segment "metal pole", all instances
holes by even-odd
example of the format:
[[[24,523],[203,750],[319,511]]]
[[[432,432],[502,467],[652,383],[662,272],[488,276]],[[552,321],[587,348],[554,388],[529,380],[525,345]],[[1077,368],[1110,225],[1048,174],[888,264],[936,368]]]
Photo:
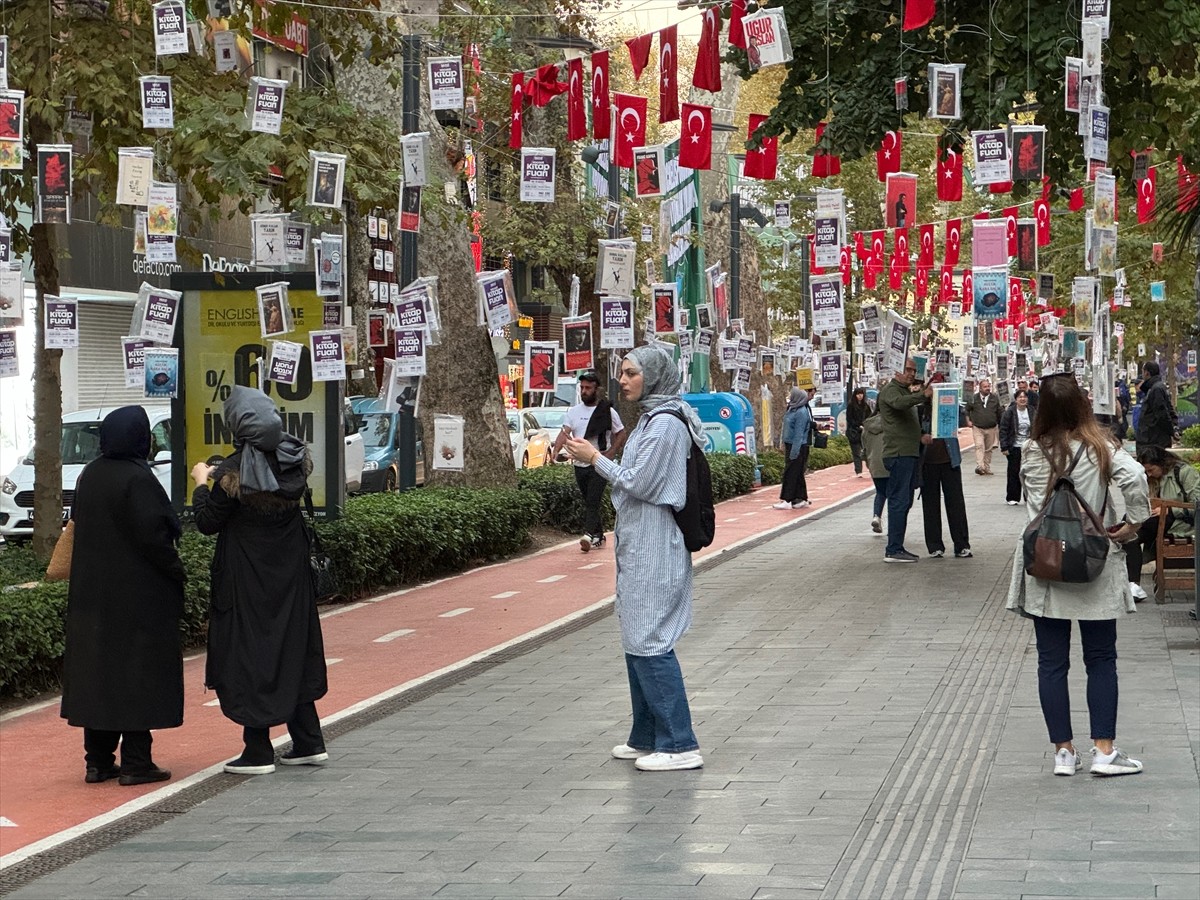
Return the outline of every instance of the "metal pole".
[[[811,317],[810,276],[810,256],[811,252],[809,236],[805,235],[801,239],[801,276],[802,308],[805,314],[805,331],[811,334]]]
[[[737,319],[740,315],[740,257],[741,253],[740,196],[739,191],[733,191],[730,198],[730,317]]]
[[[409,34],[402,37],[402,133],[407,134],[419,132],[421,37]],[[399,483],[401,491],[416,486],[416,435],[417,423],[411,411],[411,406],[401,405],[397,424]],[[403,287],[410,284],[418,277],[418,235],[414,232],[400,231],[400,282]]]

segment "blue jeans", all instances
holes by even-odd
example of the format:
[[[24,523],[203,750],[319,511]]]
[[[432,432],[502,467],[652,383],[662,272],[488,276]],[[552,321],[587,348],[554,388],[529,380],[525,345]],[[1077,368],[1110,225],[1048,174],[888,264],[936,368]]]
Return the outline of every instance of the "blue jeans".
[[[902,457],[887,457],[883,461],[889,473],[886,490],[888,518],[888,529],[886,554],[891,555],[905,551],[904,543],[908,514],[911,508],[915,491],[918,457]]]
[[[1038,674],[1039,698],[1051,742],[1056,744],[1071,742],[1073,738],[1067,677],[1070,665],[1071,620],[1064,620],[1035,617],[1034,622],[1038,655]],[[1084,663],[1087,671],[1087,698],[1092,740],[1115,739],[1118,695],[1116,637],[1116,620],[1079,620]]]
[[[880,517],[883,511],[886,499],[887,482],[888,478],[873,478],[875,489],[875,495],[873,501],[873,517]]]
[[[628,745],[638,750],[675,753],[697,750],[699,746],[692,728],[689,708],[681,671],[675,651],[655,656],[637,656],[625,654],[632,703],[633,719]]]

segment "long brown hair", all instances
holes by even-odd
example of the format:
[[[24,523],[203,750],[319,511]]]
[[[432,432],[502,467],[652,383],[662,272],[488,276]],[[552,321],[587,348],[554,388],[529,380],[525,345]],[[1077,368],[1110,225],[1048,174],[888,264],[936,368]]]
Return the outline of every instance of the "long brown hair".
[[[1069,468],[1071,460],[1070,439],[1077,439],[1087,447],[1100,472],[1103,483],[1111,477],[1112,447],[1110,433],[1097,422],[1083,393],[1071,373],[1062,373],[1041,379],[1040,397],[1030,436],[1039,446],[1053,469],[1050,485]]]

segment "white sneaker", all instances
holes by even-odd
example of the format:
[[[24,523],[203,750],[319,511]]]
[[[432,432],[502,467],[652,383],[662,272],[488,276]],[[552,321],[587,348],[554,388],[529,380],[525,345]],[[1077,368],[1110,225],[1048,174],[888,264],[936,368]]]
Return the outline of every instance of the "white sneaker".
[[[1007,500],[1006,503],[1010,506],[1014,506],[1018,505],[1018,501],[1016,500]]]
[[[612,748],[611,753],[612,757],[616,759],[627,760],[635,760],[650,755],[651,751],[638,750],[626,744],[621,744]]]
[[[877,534],[882,534],[882,529],[881,518],[878,516],[874,516],[871,521],[871,527],[873,532]]]
[[[1068,748],[1062,748],[1055,753],[1054,768],[1054,774],[1057,776],[1071,776],[1082,769],[1082,759],[1079,754]]]
[[[1129,582],[1129,589],[1135,601],[1138,602],[1146,600],[1148,596],[1142,587],[1137,582]]]
[[[671,771],[701,768],[703,764],[703,759],[699,751],[688,751],[680,753],[674,753],[656,752],[636,759],[635,764],[636,768],[643,771]]]
[[[802,500],[791,503],[791,509],[800,509],[809,507],[813,504],[808,500]]]
[[[793,504],[788,501],[782,501],[782,500],[770,506],[772,509],[785,510],[790,510],[793,508]]]
[[[1105,776],[1116,776],[1139,773],[1143,771],[1143,765],[1141,761],[1131,758],[1118,748],[1114,747],[1113,753],[1106,755],[1099,752],[1097,748],[1092,748],[1092,763],[1090,769],[1091,774]]]

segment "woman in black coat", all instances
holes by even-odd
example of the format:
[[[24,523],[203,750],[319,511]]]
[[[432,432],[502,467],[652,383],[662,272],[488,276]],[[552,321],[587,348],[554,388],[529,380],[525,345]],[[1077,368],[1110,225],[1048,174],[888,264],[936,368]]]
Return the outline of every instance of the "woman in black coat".
[[[852,452],[852,457],[856,475],[861,477],[863,469],[864,453],[862,440],[863,426],[867,418],[872,414],[872,410],[866,399],[865,387],[856,387],[853,392],[851,399],[846,408],[846,420],[847,436]]]
[[[129,406],[111,412],[100,425],[101,456],[87,465],[78,479],[72,515],[75,525],[68,596],[61,715],[73,726],[84,728],[86,783],[100,783],[116,777],[123,786],[165,781],[171,774],[153,763],[151,730],[178,727],[183,722],[183,676],[179,623],[183,610],[184,570],[175,545],[181,530],[168,497],[147,462],[151,446],[150,422],[142,406]],[[118,743],[121,749],[121,767],[115,766]]]
[[[213,560],[206,684],[216,691],[224,716],[243,726],[243,754],[223,767],[226,772],[248,775],[267,774],[275,770],[269,728],[286,722],[294,747],[279,760],[286,765],[322,765],[328,758],[314,702],[327,692],[326,664],[310,566],[308,537],[300,509],[312,463],[304,443],[286,433],[272,400],[260,391],[236,385],[224,406],[225,423],[232,433],[235,453],[215,467],[201,461],[191,470],[196,486],[192,499],[197,526],[202,533],[219,535]]]

